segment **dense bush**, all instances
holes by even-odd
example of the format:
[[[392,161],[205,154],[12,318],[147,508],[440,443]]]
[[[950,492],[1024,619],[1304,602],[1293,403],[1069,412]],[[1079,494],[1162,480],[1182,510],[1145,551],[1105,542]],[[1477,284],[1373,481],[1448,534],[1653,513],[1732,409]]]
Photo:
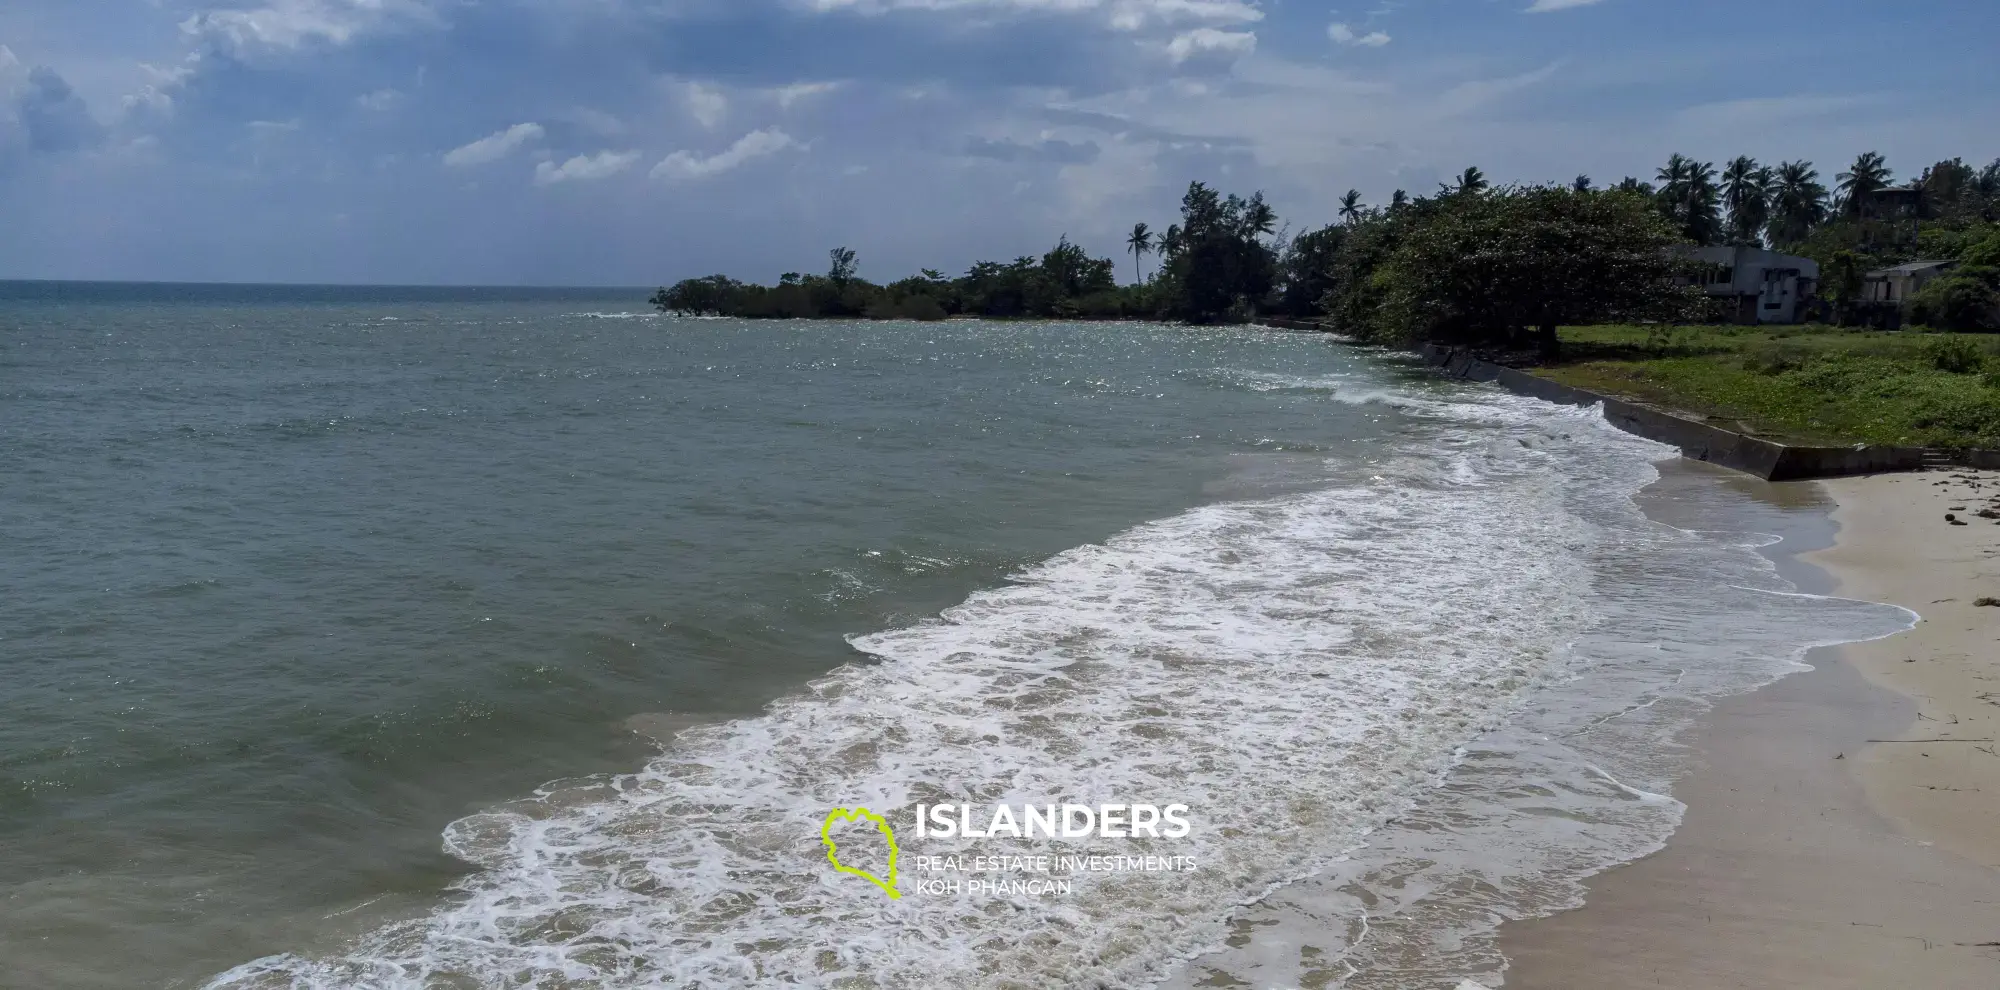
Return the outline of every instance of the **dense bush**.
[[[2000,270],[1981,266],[1968,266],[1933,280],[1910,298],[1907,309],[1912,323],[1950,331],[1978,331],[2000,329],[2000,292],[1996,292],[1995,285],[2000,282]]]
[[[1697,311],[1702,301],[1698,288],[1675,283],[1688,267],[1672,250],[1678,239],[1671,225],[1642,197],[1553,186],[1504,188],[1486,193],[1442,195],[1428,210],[1410,212],[1405,230],[1370,282],[1381,294],[1373,318],[1373,337],[1407,340],[1435,340],[1522,346],[1531,341],[1545,353],[1554,353],[1558,325],[1685,317]]]
[[[1939,370],[1955,374],[1975,373],[1985,365],[1987,355],[1972,341],[1963,337],[1941,336],[1925,340],[1922,349],[1922,356],[1927,363]]]

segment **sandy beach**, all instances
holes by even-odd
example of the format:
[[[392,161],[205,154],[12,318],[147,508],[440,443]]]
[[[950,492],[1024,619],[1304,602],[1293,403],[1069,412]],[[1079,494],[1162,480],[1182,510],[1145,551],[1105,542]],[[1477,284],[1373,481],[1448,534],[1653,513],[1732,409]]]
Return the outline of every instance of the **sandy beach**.
[[[1956,471],[1760,486],[1762,498],[1831,501],[1834,544],[1782,562],[1804,590],[1893,603],[1923,617],[1911,631],[1882,640],[1813,652],[1814,670],[1719,704],[1690,740],[1695,768],[1673,790],[1689,807],[1683,825],[1660,853],[1592,879],[1586,907],[1551,918],[1509,925],[1502,932],[1510,988],[1682,987],[1947,988],[1987,990],[2000,985],[2000,748],[2000,609],[1975,605],[1980,597],[2000,597],[2000,521],[1976,515],[2000,507],[2000,473]]]

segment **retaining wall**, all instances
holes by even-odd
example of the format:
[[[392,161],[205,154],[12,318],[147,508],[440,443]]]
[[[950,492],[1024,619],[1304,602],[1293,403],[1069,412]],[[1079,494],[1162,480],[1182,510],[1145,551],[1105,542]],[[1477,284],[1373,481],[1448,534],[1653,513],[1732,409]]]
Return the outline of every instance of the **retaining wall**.
[[[1580,406],[1601,405],[1607,422],[1625,431],[1679,448],[1684,456],[1775,481],[1913,470],[1950,464],[2000,469],[2000,450],[1949,450],[1884,446],[1822,447],[1786,445],[1728,430],[1651,407],[1581,389],[1476,358],[1466,351],[1427,343],[1418,349],[1424,360],[1450,377],[1496,383],[1516,393],[1556,403]],[[1325,325],[1307,321],[1273,319],[1258,322],[1286,329],[1328,331]]]

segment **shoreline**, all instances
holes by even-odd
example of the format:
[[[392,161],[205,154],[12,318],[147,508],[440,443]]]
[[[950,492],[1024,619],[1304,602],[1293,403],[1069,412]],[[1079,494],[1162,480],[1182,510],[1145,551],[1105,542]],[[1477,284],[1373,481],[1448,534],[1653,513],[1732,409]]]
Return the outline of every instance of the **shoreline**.
[[[1662,851],[1590,878],[1584,907],[1546,918],[1506,923],[1500,933],[1508,988],[1686,987],[1923,987],[1989,990],[2000,982],[2000,759],[1970,743],[1869,743],[1881,739],[1985,739],[2000,736],[2000,707],[1978,695],[2000,689],[2000,610],[1974,607],[1973,598],[2000,589],[2000,526],[1972,515],[1966,527],[1949,526],[1942,514],[1957,505],[1975,512],[2000,492],[2000,474],[1961,470],[1761,485],[1777,497],[1825,499],[1837,530],[1829,547],[1774,547],[1780,566],[1801,590],[1896,604],[1923,616],[1913,629],[1884,639],[1811,651],[1806,671],[1717,704],[1689,735],[1690,770],[1673,788],[1688,810]]]

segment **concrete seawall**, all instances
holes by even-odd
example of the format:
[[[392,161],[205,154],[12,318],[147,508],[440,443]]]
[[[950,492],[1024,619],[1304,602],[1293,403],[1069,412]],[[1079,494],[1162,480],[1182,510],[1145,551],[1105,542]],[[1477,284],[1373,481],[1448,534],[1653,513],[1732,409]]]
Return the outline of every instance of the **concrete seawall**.
[[[1658,408],[1588,391],[1479,359],[1464,350],[1426,343],[1417,350],[1426,362],[1450,377],[1498,384],[1514,392],[1554,403],[1581,406],[1601,405],[1606,421],[1627,432],[1677,447],[1685,457],[1741,471],[1770,481],[1918,470],[1930,467],[1966,466],[2000,468],[2000,451],[1972,450],[1967,451],[1885,446],[1821,447],[1787,445],[1728,430]],[[1323,325],[1306,321],[1271,319],[1258,323],[1282,329],[1328,331]]]

